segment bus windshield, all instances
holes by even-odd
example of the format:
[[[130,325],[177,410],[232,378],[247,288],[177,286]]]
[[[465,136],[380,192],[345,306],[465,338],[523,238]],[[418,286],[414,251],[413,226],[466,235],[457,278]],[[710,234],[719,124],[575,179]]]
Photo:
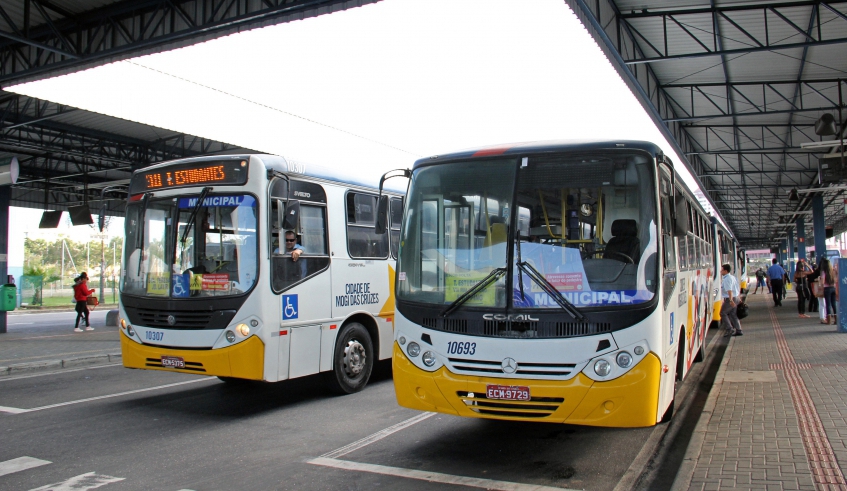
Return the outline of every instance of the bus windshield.
[[[564,303],[580,308],[630,306],[652,300],[657,288],[658,244],[653,160],[643,153],[603,152],[596,154],[545,154],[521,158],[466,161],[419,167],[413,174],[401,239],[401,251],[398,267],[398,300],[427,304],[438,304],[448,314],[460,303],[467,308],[561,309]],[[561,302],[550,296],[558,291],[568,302]],[[477,291],[472,297],[462,295],[475,286]]]
[[[256,201],[255,197],[243,195],[209,195],[198,205],[199,195],[183,196],[161,200],[153,199],[145,205],[143,200],[130,203],[127,208],[126,229],[126,252],[120,291],[128,294],[153,297],[186,298],[237,295],[250,291],[256,280],[258,263]]]

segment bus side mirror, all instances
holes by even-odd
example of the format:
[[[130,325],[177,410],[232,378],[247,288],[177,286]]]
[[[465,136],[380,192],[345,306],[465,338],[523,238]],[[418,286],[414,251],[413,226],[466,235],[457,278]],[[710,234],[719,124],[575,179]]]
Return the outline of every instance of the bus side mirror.
[[[675,237],[684,237],[690,228],[689,218],[685,198],[679,193],[677,193],[674,200],[675,207],[674,234]]]
[[[377,206],[377,217],[375,229],[375,233],[381,235],[386,233],[388,222],[389,196],[385,195],[380,195]]]
[[[287,203],[284,213],[282,228],[284,230],[296,230],[299,222],[300,206],[300,202],[297,200],[292,200]]]

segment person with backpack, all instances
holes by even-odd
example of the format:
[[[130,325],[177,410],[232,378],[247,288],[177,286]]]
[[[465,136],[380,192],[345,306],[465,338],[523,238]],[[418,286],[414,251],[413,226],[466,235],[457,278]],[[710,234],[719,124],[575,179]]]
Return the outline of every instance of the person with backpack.
[[[92,331],[95,329],[90,326],[89,316],[90,312],[87,304],[89,296],[96,291],[93,289],[89,289],[87,284],[88,280],[87,273],[83,272],[76,280],[73,288],[74,294],[74,299],[76,303],[75,310],[77,314],[75,323],[74,332],[84,332],[79,326],[80,320],[84,318],[86,331]]]

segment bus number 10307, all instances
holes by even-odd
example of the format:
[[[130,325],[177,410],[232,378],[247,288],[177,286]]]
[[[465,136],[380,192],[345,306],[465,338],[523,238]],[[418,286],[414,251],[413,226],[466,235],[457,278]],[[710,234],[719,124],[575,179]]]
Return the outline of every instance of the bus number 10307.
[[[455,354],[474,355],[476,348],[476,342],[448,342],[447,353],[450,354]]]

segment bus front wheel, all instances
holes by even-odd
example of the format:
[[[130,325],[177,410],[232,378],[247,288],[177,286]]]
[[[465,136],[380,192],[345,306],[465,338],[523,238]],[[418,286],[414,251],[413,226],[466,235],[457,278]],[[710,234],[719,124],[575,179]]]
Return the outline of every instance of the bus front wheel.
[[[361,324],[353,322],[346,325],[339,332],[335,347],[333,361],[333,369],[325,374],[328,387],[332,392],[343,395],[358,392],[366,386],[372,371],[374,362],[374,353],[372,340],[366,328]]]

